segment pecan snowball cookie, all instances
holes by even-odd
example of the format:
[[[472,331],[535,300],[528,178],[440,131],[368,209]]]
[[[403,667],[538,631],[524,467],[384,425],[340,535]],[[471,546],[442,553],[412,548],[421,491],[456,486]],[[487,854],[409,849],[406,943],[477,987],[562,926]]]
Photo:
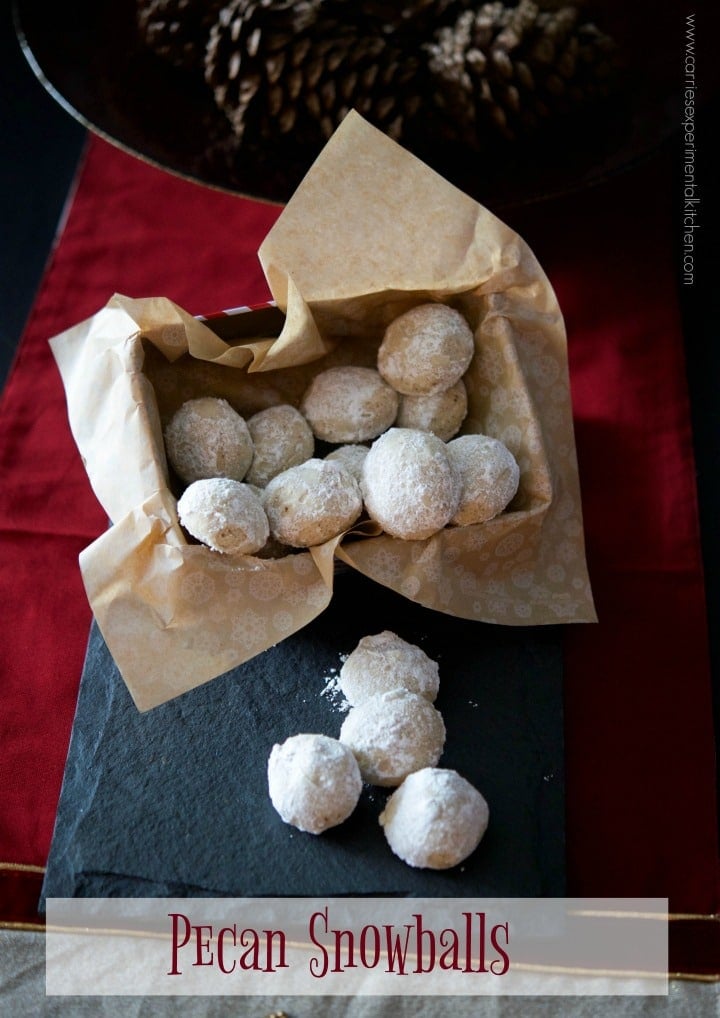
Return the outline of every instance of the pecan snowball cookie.
[[[362,781],[358,765],[351,750],[337,740],[322,734],[301,733],[273,746],[268,762],[268,785],[271,802],[283,821],[305,832],[318,834],[346,820],[356,807],[362,788]]]
[[[339,462],[312,458],[283,472],[272,479],[264,490],[263,504],[269,520],[272,535],[278,542],[293,547],[309,547],[320,544],[342,533],[358,519],[362,510],[362,497],[357,483],[347,469]]]
[[[439,687],[439,670],[437,662],[433,661],[421,648],[406,641],[393,632],[386,630],[378,634],[363,637],[346,659],[339,673],[339,685],[350,706],[355,706],[374,696],[400,687],[420,695],[430,702],[435,700]]]
[[[336,460],[342,463],[349,471],[359,484],[361,480],[363,463],[369,451],[368,446],[357,444],[344,444],[333,450],[324,457],[328,460]]]
[[[448,389],[440,393],[422,396],[402,396],[396,421],[398,427],[417,429],[431,432],[443,441],[447,441],[457,434],[467,414],[467,390],[462,379]]]
[[[303,395],[300,407],[317,438],[332,443],[359,443],[375,438],[388,428],[394,422],[398,408],[398,393],[385,382],[374,368],[355,366],[338,366],[326,370],[315,376]]]
[[[450,522],[456,525],[465,525],[488,521],[504,510],[516,494],[519,484],[519,467],[512,454],[502,442],[489,436],[472,434],[459,437],[447,443],[447,453],[461,485],[460,498],[457,509]]]
[[[409,865],[417,868],[448,869],[465,860],[478,846],[488,826],[489,810],[486,800],[474,786],[454,770],[430,767],[411,773],[389,799],[379,819],[392,852]]]
[[[188,484],[197,480],[214,477],[225,477],[242,481],[250,467],[253,456],[253,444],[246,422],[224,398],[202,397],[185,402],[173,416],[165,430],[165,443],[168,459],[180,478]]]
[[[363,780],[373,785],[388,787],[398,786],[413,771],[437,764],[444,747],[446,731],[442,716],[425,697],[404,689],[396,689],[373,696],[351,709],[341,727],[339,740],[351,748],[358,762]]]
[[[254,448],[253,460],[244,480],[262,488],[277,474],[312,457],[314,452],[314,436],[308,423],[299,410],[288,403],[266,408],[247,419],[247,424]]]
[[[462,378],[474,355],[474,337],[467,321],[458,311],[444,304],[431,303],[417,306],[402,314],[388,325],[378,351],[377,366],[382,377],[398,392],[408,395],[430,395],[447,390]]]
[[[450,520],[456,511],[460,495],[460,485],[448,456],[446,443],[431,433],[412,429],[391,428],[374,442],[364,462],[361,487],[368,514],[390,535],[407,540],[422,540],[442,529]]]
[[[260,500],[251,486],[228,478],[209,478],[195,481],[186,488],[177,505],[180,522],[191,535],[215,551],[227,554],[253,554],[263,548],[269,538],[269,526],[267,517]]]

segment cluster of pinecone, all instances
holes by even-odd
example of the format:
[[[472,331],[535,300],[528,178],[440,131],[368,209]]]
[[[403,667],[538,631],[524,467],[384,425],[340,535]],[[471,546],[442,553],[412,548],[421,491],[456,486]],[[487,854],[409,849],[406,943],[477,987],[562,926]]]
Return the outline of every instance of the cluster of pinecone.
[[[611,90],[615,58],[615,42],[590,22],[584,22],[578,6],[550,0],[496,0],[478,5],[467,0],[364,0],[137,0],[137,22],[142,42],[165,59],[205,79],[239,142],[268,148],[288,139],[295,146],[318,150],[352,107],[401,144],[419,138],[440,140],[480,150],[492,139],[516,140],[531,135],[544,123],[581,108]]]

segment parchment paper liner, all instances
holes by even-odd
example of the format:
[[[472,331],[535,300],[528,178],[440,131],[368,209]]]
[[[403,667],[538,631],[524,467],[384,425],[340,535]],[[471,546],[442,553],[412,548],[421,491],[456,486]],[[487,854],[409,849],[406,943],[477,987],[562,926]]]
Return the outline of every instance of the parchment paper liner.
[[[144,711],[209,680],[282,640],[321,613],[332,595],[334,557],[416,602],[459,617],[510,625],[596,621],[586,566],[562,315],[549,282],[527,244],[497,218],[352,112],[332,137],[261,246],[259,256],[274,297],[286,317],[281,333],[227,343],[168,299],[115,297],[93,317],[50,341],[66,388],[70,424],[94,490],[114,525],[80,555],[80,565],[92,611],[137,706]],[[408,307],[429,299],[446,301],[465,313],[476,334],[476,354],[466,377],[470,407],[462,431],[492,434],[506,443],[521,464],[521,489],[506,513],[488,523],[445,530],[419,543],[356,533],[280,559],[220,555],[186,540],[179,525],[162,442],[162,424],[185,399],[204,394],[223,395],[245,416],[278,401],[297,403],[312,374],[336,363],[372,363],[386,323]],[[245,329],[252,326],[253,314],[237,317]]]

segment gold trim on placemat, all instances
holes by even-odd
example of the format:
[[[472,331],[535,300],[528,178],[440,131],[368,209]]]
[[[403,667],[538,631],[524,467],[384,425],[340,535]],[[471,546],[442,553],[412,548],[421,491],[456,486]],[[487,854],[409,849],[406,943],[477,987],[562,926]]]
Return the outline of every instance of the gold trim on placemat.
[[[7,871],[27,872],[32,873],[43,874],[47,871],[45,867],[29,864],[4,862],[0,861],[0,870]]]
[[[38,924],[27,922],[22,922],[4,921],[0,920],[0,930],[36,932],[45,933],[46,931],[44,924]]]
[[[699,920],[704,921],[711,921],[720,922],[720,914],[703,914],[681,913],[671,914],[668,915],[668,919],[671,921],[683,920],[688,921],[695,921]]]
[[[720,914],[712,913],[708,914],[678,913],[627,912],[620,910],[605,911],[601,910],[583,909],[579,910],[570,910],[569,914],[583,917],[640,919],[645,920],[680,921],[720,921]]]
[[[686,922],[707,922],[720,924],[720,913],[673,913],[661,914],[615,910],[609,913],[598,910],[582,909],[573,911],[572,915],[602,918],[623,918],[639,920],[661,920],[673,923]],[[674,971],[667,973],[667,979],[672,980],[693,981],[711,984],[720,982],[720,970],[716,973],[693,973]],[[44,923],[0,920],[0,929],[8,930],[47,933],[47,928]],[[47,871],[44,867],[31,864],[0,862],[0,872],[12,872],[42,875]],[[562,969],[558,967],[517,963],[518,968],[531,970],[583,974],[605,974],[599,971],[594,973],[589,970]],[[146,934],[136,931],[135,935],[165,936],[162,934]],[[127,933],[127,931],[104,930],[105,933]],[[311,946],[303,944],[293,944],[298,947]]]
[[[685,973],[668,973],[668,981],[691,981],[709,983],[720,983],[720,974],[707,974]]]

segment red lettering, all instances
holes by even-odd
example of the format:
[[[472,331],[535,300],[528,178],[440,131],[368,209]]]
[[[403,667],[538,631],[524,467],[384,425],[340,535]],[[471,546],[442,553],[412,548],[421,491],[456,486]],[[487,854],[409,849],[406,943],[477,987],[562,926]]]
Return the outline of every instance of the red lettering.
[[[167,975],[180,975],[181,971],[178,965],[179,950],[188,944],[192,927],[187,916],[181,913],[169,913],[168,917],[172,919],[172,966]],[[184,931],[182,939],[179,938],[179,932],[182,921]]]
[[[194,927],[196,940],[196,959],[194,963],[195,966],[203,966],[212,965],[214,960],[213,954],[210,950],[210,937],[212,937],[213,927],[209,925],[199,925]],[[201,940],[202,934],[206,929],[209,935],[207,940]],[[203,960],[203,953],[207,955],[207,960]]]
[[[217,942],[218,965],[221,971],[225,974],[230,973],[236,969],[236,961],[234,958],[230,967],[225,967],[224,956],[224,941],[226,935],[231,935],[233,947],[237,946],[237,933],[236,926],[234,925],[231,927],[226,927],[221,929],[218,935]]]
[[[435,959],[436,951],[434,934],[431,929],[423,929],[422,914],[412,914],[416,922],[417,952],[417,961],[414,969],[415,973],[431,972],[435,965]],[[427,968],[423,968],[424,946],[424,941],[427,937],[428,943],[428,949],[429,957]]]
[[[507,923],[494,925],[491,931],[491,941],[493,946],[501,957],[493,960],[490,967],[494,975],[503,975],[509,970],[510,964],[509,954],[498,944],[499,931],[504,931],[504,936],[505,946],[509,947],[509,924]]]

